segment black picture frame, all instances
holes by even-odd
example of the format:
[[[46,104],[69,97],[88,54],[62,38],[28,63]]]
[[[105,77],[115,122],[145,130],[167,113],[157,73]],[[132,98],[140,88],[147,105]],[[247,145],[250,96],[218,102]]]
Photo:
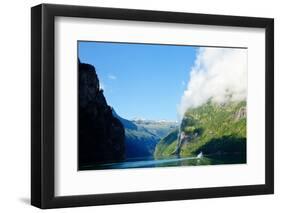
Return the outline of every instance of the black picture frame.
[[[42,4],[31,8],[31,113],[31,204],[42,209],[51,208],[70,207],[113,204],[147,202],[177,200],[204,198],[215,198],[220,197],[270,194],[274,193],[274,20],[270,18],[264,18],[233,16],[200,14],[156,11],[124,9],[119,9],[96,7],[74,6],[46,4]],[[55,185],[54,155],[55,133],[55,115],[54,54],[54,21],[57,16],[69,17],[94,18],[137,21],[192,24],[260,28],[264,28],[266,36],[265,61],[266,108],[265,129],[265,184],[257,185],[235,186],[216,187],[210,188],[185,189],[154,191],[119,193],[84,195],[62,196],[56,197],[54,193]]]

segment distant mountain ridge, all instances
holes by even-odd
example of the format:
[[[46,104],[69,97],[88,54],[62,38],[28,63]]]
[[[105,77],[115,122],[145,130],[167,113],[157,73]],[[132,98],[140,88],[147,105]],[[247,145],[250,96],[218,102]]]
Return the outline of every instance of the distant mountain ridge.
[[[178,128],[178,123],[173,121],[161,120],[132,120],[133,123],[137,125],[141,126],[145,128],[150,132],[156,135],[160,138],[162,138],[166,136],[175,129]]]
[[[152,158],[153,156],[156,145],[161,139],[167,135],[177,127],[177,122],[172,122],[158,121],[138,119],[139,120],[128,120],[123,118],[116,113],[114,109],[112,111],[114,116],[120,120],[123,125],[125,129],[126,158],[138,158],[151,156]]]

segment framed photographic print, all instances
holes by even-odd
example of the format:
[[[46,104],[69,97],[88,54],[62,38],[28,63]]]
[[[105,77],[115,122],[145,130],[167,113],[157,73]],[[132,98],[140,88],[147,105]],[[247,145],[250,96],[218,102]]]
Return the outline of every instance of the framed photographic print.
[[[108,8],[43,4],[31,8],[31,22],[32,56],[31,71],[32,81],[31,200],[32,205],[42,208],[52,208],[190,199],[267,194],[273,194],[274,188],[274,20],[269,18],[246,17]]]

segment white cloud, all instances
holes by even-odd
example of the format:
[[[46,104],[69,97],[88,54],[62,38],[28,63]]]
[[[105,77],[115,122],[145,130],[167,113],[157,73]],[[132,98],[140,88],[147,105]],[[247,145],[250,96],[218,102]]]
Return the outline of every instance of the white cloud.
[[[110,74],[109,73],[108,78],[112,80],[116,80],[118,78],[114,75]]]
[[[211,98],[214,102],[223,103],[231,99],[232,101],[245,100],[247,95],[247,49],[219,48],[199,48],[195,62],[190,73],[190,79],[185,90],[178,108],[179,115],[181,118],[188,108],[198,106],[206,102]]]

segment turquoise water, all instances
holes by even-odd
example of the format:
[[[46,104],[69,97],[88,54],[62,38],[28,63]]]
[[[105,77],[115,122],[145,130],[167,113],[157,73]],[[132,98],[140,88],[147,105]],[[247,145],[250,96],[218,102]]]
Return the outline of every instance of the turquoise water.
[[[209,165],[232,164],[241,164],[246,163],[246,155],[225,155],[221,156],[215,155],[217,156],[207,156],[199,158],[195,157],[180,158],[174,157],[156,160],[151,157],[141,158],[136,158],[128,159],[122,162],[108,163],[100,163],[102,164],[84,166],[81,170],[90,170],[113,169],[117,169],[140,168],[146,168],[159,167],[182,166],[190,166]]]

